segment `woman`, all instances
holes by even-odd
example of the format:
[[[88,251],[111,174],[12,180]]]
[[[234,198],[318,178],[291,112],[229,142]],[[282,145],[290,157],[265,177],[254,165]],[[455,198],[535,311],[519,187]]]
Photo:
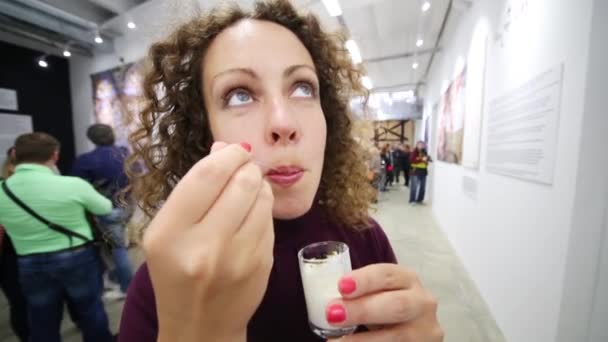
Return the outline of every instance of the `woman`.
[[[11,328],[20,341],[24,342],[28,341],[30,335],[29,332],[28,321],[27,304],[18,280],[17,255],[12,242],[6,233],[4,227],[0,225],[0,288],[4,293],[8,303],[9,309],[9,317]],[[5,180],[13,174],[16,166],[14,156],[14,147],[7,149],[6,158],[2,167],[2,173],[0,179],[0,183]]]
[[[411,182],[409,203],[413,205],[418,204],[423,204],[426,188],[426,179],[428,175],[428,164],[432,161],[426,150],[426,144],[422,141],[418,141],[414,150],[410,155],[411,171]]]
[[[345,40],[323,33],[315,16],[299,16],[288,1],[258,2],[251,14],[234,7],[211,12],[178,28],[167,40],[151,46],[150,55],[153,65],[143,84],[148,104],[140,116],[142,126],[131,138],[135,151],[130,161],[143,160],[149,172],[133,176],[133,192],[145,212],[153,218],[142,241],[147,260],[132,281],[124,308],[119,341],[322,341],[309,329],[296,252],[309,243],[337,239],[349,244],[354,272],[343,277],[337,286],[344,297],[327,306],[327,320],[337,326],[375,326],[372,332],[364,328],[343,341],[442,341],[442,333],[436,318],[436,303],[411,270],[397,265],[386,236],[366,213],[374,194],[367,181],[363,155],[350,133],[351,123],[348,113],[349,96],[363,92],[359,71],[353,66],[343,44]]]

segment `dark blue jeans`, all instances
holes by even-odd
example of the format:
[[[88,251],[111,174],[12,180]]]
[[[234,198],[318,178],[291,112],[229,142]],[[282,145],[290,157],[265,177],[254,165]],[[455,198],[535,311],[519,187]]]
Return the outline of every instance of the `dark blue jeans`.
[[[99,227],[102,231],[104,235],[111,238],[115,245],[111,251],[114,264],[113,271],[120,285],[122,291],[126,293],[133,276],[133,272],[128,255],[127,242],[125,238],[125,219],[127,215],[124,209],[118,208],[114,208],[111,213],[105,216],[99,216]]]
[[[64,304],[68,303],[75,323],[81,331],[84,342],[105,342],[112,341],[108,320],[102,301],[103,286],[100,260],[96,249],[93,245],[74,250],[54,253],[25,256],[18,258],[19,277],[23,292],[28,303],[29,321],[32,328],[30,332],[30,342],[61,342],[60,326],[63,315]]]
[[[426,188],[426,180],[427,176],[423,175],[413,174],[410,179],[410,197],[409,202],[411,203],[416,202],[421,204],[424,200]]]

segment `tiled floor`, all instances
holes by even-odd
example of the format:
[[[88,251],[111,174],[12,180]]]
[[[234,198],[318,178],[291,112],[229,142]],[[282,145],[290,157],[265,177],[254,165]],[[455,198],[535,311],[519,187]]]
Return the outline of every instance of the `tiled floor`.
[[[407,204],[407,189],[401,185],[394,185],[390,191],[381,195],[378,210],[373,215],[385,229],[401,264],[411,267],[418,273],[424,285],[430,289],[439,299],[439,318],[446,335],[444,342],[505,342],[504,338],[474,285],[443,234],[435,223],[429,206],[420,206],[412,207]],[[3,296],[0,296],[0,342],[17,342],[16,338],[12,336],[8,323],[7,309]],[[106,305],[114,332],[118,327],[123,303],[114,301]],[[68,318],[63,321],[62,331],[65,342],[73,342],[80,341],[80,335]],[[141,260],[140,253],[133,251],[132,255],[134,260]]]
[[[377,213],[372,214],[385,230],[392,244],[400,264],[410,267],[418,273],[423,284],[439,299],[439,320],[445,332],[444,342],[505,342],[504,337],[475,286],[448,241],[435,222],[430,206],[411,206],[407,204],[409,192],[403,185],[393,185],[388,192],[381,195]]]

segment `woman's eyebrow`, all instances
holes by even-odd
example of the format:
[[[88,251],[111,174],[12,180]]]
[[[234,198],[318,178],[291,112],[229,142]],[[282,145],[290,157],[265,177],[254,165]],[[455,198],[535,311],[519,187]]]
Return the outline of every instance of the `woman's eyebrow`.
[[[234,73],[238,73],[245,74],[255,79],[259,79],[259,76],[252,69],[248,68],[231,68],[218,73],[213,78],[213,82],[218,78],[228,74]],[[297,64],[299,65],[294,65],[287,67],[283,73],[284,77],[288,77],[296,71],[303,68],[311,71],[316,74],[315,68],[309,65],[305,64]]]
[[[297,65],[293,65],[284,70],[284,77],[288,77],[289,76],[299,69],[303,68],[311,70],[312,72],[316,74],[316,72],[315,68],[309,65],[305,64],[301,64]]]
[[[255,79],[259,79],[259,77],[252,69],[246,68],[231,68],[233,69],[228,69],[221,72],[217,74],[213,77],[213,80],[217,79],[217,78],[227,74],[236,73],[243,73]]]

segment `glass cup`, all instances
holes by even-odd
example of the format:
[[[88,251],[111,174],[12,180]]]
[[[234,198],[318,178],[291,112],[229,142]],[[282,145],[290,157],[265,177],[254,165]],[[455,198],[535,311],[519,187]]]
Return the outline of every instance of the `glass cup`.
[[[335,338],[351,334],[356,330],[356,326],[346,327],[337,327],[330,325],[326,318],[326,310],[328,305],[332,300],[342,298],[338,288],[338,283],[341,277],[352,270],[349,249],[345,243],[333,241],[326,241],[309,245],[301,249],[298,253],[300,272],[302,279],[308,314],[309,324],[313,332],[323,338]]]

